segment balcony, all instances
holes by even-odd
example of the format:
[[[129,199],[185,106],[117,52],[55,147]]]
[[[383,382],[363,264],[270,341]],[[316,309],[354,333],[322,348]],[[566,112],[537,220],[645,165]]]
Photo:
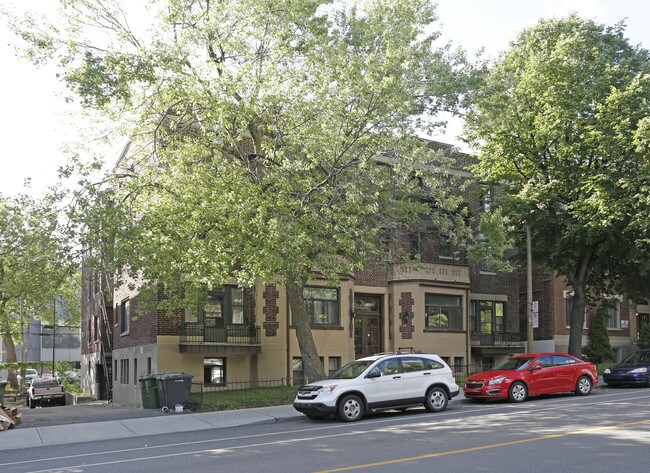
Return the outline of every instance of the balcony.
[[[479,355],[496,355],[507,354],[524,353],[526,348],[526,341],[519,332],[489,333],[471,332],[471,345],[472,353]]]
[[[193,353],[209,355],[256,354],[261,354],[260,327],[251,325],[228,325],[223,327],[207,326],[202,324],[187,323],[180,325],[180,335],[179,344],[181,353]]]

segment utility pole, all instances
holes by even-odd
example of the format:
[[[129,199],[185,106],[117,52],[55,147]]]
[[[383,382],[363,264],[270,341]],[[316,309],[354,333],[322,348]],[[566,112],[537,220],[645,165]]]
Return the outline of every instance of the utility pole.
[[[52,377],[56,376],[55,375],[55,346],[56,324],[56,298],[54,298],[53,308],[53,317],[52,340]]]
[[[527,353],[534,353],[533,312],[533,301],[532,278],[532,253],[531,234],[529,224],[526,222],[526,242],[527,264],[527,302],[526,306],[527,314]]]

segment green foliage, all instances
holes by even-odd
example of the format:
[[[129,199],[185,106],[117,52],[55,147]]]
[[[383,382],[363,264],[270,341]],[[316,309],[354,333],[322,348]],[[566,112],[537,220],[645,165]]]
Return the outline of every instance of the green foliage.
[[[496,196],[494,203],[513,224],[511,236],[524,248],[524,222],[532,230],[532,258],[551,271],[565,277],[576,293],[571,324],[570,353],[580,355],[584,308],[590,297],[597,301],[604,292],[649,292],[648,277],[638,277],[639,272],[649,275],[650,225],[645,217],[650,210],[650,169],[646,133],[650,95],[650,64],[647,51],[632,46],[624,39],[624,26],[607,27],[573,16],[561,19],[544,20],[522,32],[487,76],[467,120],[468,137],[479,149],[479,163],[472,169],[480,183],[504,189],[503,194]]]
[[[124,20],[127,3],[66,0],[61,28],[50,31],[48,52],[63,68],[62,78],[85,105],[112,119],[132,140],[114,169],[97,184],[90,169],[82,169],[82,187],[72,219],[85,233],[88,268],[140,286],[141,302],[158,300],[158,291],[165,290],[164,308],[171,312],[185,306],[188,286],[200,287],[228,283],[250,286],[259,278],[293,286],[292,311],[306,371],[317,365],[320,373],[306,373],[310,379],[323,376],[299,294],[315,268],[331,283],[374,259],[383,258],[391,237],[435,207],[457,215],[448,229],[465,224],[457,199],[449,199],[447,184],[438,171],[445,164],[415,136],[432,132],[437,124],[427,119],[441,110],[452,110],[464,100],[464,57],[451,55],[446,45],[436,48],[435,4],[428,0],[391,0],[359,3],[306,0],[241,0],[222,2],[175,0],[151,2],[147,28]]]
[[[78,325],[80,316],[79,287],[77,268],[71,255],[70,241],[60,218],[60,193],[52,192],[38,201],[22,194],[8,199],[0,195],[0,334],[6,350],[7,359],[9,363],[18,361],[14,344],[22,340],[22,329],[28,326],[34,319],[53,324],[53,308],[55,300],[67,308],[67,321],[72,325]],[[16,386],[15,370],[10,370],[9,381]]]
[[[637,344],[640,348],[650,348],[650,325],[646,324],[641,331],[638,339]]]
[[[605,313],[604,306],[600,306],[592,318],[589,334],[590,336],[590,340],[583,353],[591,360],[597,363],[613,360],[615,355],[610,343],[609,336],[605,322]]]

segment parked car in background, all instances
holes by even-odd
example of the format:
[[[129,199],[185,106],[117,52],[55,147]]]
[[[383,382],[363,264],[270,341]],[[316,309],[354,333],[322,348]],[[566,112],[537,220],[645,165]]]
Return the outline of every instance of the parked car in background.
[[[62,383],[65,382],[73,383],[79,381],[79,375],[73,371],[66,371],[62,373],[55,373],[55,378]]]
[[[65,405],[65,389],[56,378],[41,379],[43,378],[35,378],[31,383],[27,391],[26,400],[28,406],[33,409],[38,405],[42,405],[49,404],[54,405],[56,404]]]
[[[524,354],[511,357],[496,365],[490,370],[475,374],[467,378],[464,387],[464,396],[468,399],[507,399],[512,402],[522,402],[530,396],[568,392],[574,392],[578,395],[586,395],[590,393],[594,384],[597,384],[598,376],[595,364],[564,353],[539,353],[537,354]]]
[[[637,385],[650,387],[650,349],[645,349],[636,351],[631,354],[620,363],[611,367],[606,369],[603,373],[603,381],[609,386],[613,387],[627,385]]]
[[[29,385],[29,384],[33,379],[38,378],[39,378],[39,374],[38,373],[35,369],[27,368],[25,371],[25,385]],[[19,381],[20,381],[22,375],[20,369],[17,376]]]
[[[429,412],[437,412],[445,410],[449,400],[459,394],[459,386],[455,383],[452,371],[449,367],[439,356],[432,354],[382,354],[360,359],[347,364],[325,379],[299,387],[293,405],[295,409],[313,419],[322,419],[335,414],[343,421],[356,421],[362,418],[365,413],[391,409],[406,409],[410,407],[423,405]]]

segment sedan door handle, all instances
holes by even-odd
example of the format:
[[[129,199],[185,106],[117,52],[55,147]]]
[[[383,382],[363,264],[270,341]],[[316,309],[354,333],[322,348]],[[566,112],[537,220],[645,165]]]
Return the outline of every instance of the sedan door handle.
[[[399,379],[402,377],[400,376],[394,376],[393,379]]]
[[[423,375],[431,375],[431,373],[429,372],[424,372]]]

